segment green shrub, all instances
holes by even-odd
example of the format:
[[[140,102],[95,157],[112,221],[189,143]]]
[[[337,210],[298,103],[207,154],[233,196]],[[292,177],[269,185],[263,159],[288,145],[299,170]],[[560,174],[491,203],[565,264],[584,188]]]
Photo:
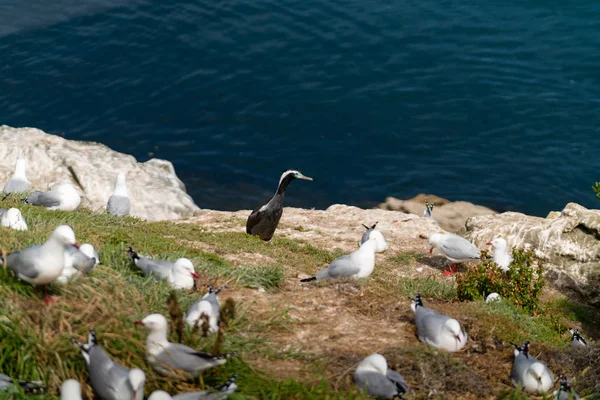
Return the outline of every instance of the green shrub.
[[[538,301],[545,283],[542,265],[533,266],[533,253],[515,249],[512,254],[514,259],[507,272],[503,272],[492,260],[486,260],[475,266],[469,268],[466,273],[457,278],[457,293],[460,300],[474,300],[483,298],[493,292],[498,293],[504,300],[508,299],[528,312],[533,313],[539,310]]]
[[[600,199],[600,182],[596,182],[592,188],[595,193],[599,201]]]

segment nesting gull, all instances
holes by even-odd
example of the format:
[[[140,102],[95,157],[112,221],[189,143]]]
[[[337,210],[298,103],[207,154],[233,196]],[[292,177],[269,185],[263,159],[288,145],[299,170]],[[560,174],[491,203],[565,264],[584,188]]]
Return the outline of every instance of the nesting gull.
[[[219,328],[218,324],[220,315],[220,305],[218,295],[226,286],[219,287],[216,291],[209,284],[208,288],[208,292],[199,300],[192,304],[185,316],[186,323],[191,327],[198,325],[201,328],[204,323],[203,316],[206,316],[209,325],[208,332],[217,332]]]
[[[25,201],[25,202],[34,206],[42,206],[50,210],[74,211],[81,204],[81,196],[73,186],[69,183],[64,183],[57,186],[55,189],[44,192],[33,192]]]
[[[142,400],[144,396],[145,375],[143,371],[137,368],[128,370],[119,364],[113,361],[103,348],[98,344],[96,332],[91,328],[88,338],[88,344],[82,344],[71,338],[72,343],[79,347],[88,367],[89,377],[91,385],[98,397],[104,400],[120,400],[125,399]]]
[[[369,394],[370,396],[387,399],[402,398],[402,395],[409,391],[408,386],[403,377],[397,372],[388,368],[386,359],[381,355],[376,353],[368,356],[359,364],[355,372],[354,378],[358,386]]]
[[[194,285],[194,279],[200,278],[195,271],[192,262],[186,258],[180,258],[173,262],[166,260],[157,260],[137,254],[130,246],[127,251],[137,268],[141,270],[147,276],[152,276],[157,279],[162,280],[166,280],[170,286],[176,289],[192,289]]]
[[[146,352],[147,360],[156,371],[164,375],[179,378],[198,377],[203,370],[226,364],[227,359],[231,357],[233,353],[221,355],[212,355],[207,353],[199,352],[187,346],[181,344],[169,342],[167,337],[168,325],[166,318],[160,314],[151,314],[140,321],[136,321],[135,324],[140,325],[144,325],[150,331],[147,337],[146,344]]]
[[[220,387],[216,389],[218,391],[214,392],[206,390],[198,392],[193,392],[183,393],[173,396],[163,391],[154,391],[147,400],[221,400],[226,398],[237,389],[236,379],[238,375],[234,375],[224,384]]]
[[[15,208],[11,208],[2,213],[1,224],[3,227],[7,227],[16,230],[28,230],[27,224],[19,209]]]
[[[424,306],[420,294],[417,293],[416,297],[412,301],[411,307],[415,315],[415,320],[417,335],[422,342],[432,346],[438,348],[451,352],[455,352],[459,351],[466,345],[468,337],[458,321],[446,315],[438,313],[432,309]]]
[[[346,277],[354,277],[358,278],[367,277],[373,272],[375,265],[375,254],[378,243],[374,236],[362,244],[359,249],[349,254],[340,257],[332,261],[329,266],[320,270],[314,277],[303,279],[300,282],[306,282],[310,281]]]
[[[580,396],[574,392],[566,376],[560,376],[560,385],[559,390],[553,392],[554,400],[579,400]]]
[[[546,393],[551,389],[554,383],[554,379],[552,374],[542,362],[529,355],[529,342],[525,342],[521,348],[515,344],[513,364],[510,377],[515,387],[521,383],[523,390],[532,393]]]

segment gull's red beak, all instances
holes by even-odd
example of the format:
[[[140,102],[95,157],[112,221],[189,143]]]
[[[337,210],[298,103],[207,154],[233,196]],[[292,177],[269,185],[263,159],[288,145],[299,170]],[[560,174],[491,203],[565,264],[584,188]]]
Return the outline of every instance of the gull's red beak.
[[[199,279],[199,275],[197,273],[193,272],[191,272],[191,274],[195,279]]]
[[[80,248],[79,244],[77,243],[76,243],[72,245],[74,246],[74,247],[78,249]]]
[[[429,251],[430,256],[431,255],[433,251],[433,247],[431,247]]]
[[[486,245],[489,246],[494,245],[490,242],[487,242]]]
[[[461,336],[457,335],[455,336],[458,342],[460,343],[461,341],[460,337]]]
[[[134,325],[144,325],[142,321],[136,321],[135,320]]]

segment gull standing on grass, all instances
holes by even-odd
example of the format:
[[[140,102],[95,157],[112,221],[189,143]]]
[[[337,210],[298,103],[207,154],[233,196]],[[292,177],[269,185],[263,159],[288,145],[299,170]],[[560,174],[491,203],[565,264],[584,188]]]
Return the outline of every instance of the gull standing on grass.
[[[68,225],[60,225],[53,232],[48,240],[42,245],[36,245],[17,251],[8,254],[6,258],[6,263],[9,269],[13,271],[17,278],[27,282],[34,286],[44,285],[44,292],[46,292],[46,285],[55,281],[61,274],[65,265],[65,250],[72,246],[78,247],[73,230]],[[45,293],[44,300],[47,304],[51,300]]]
[[[460,263],[480,260],[480,250],[473,244],[461,237],[450,233],[434,233],[429,238],[429,244],[430,248],[429,253],[432,254],[434,247],[441,251],[447,259],[452,262],[450,270],[444,271],[444,275],[450,275],[456,271],[455,263]]]
[[[168,329],[168,323],[165,317],[160,314],[150,314],[142,320],[134,322],[137,325],[142,325],[149,329],[149,333],[146,342],[146,354],[148,362],[157,372],[166,376],[178,378],[198,377],[204,370],[218,366],[224,365],[233,354],[216,355],[200,352],[189,347],[181,344],[169,342],[167,337]]]
[[[224,385],[216,389],[218,391],[214,392],[206,390],[198,392],[193,392],[183,393],[173,396],[169,395],[167,392],[161,391],[154,391],[147,400],[221,400],[226,398],[237,389],[236,378],[237,380],[237,375],[233,375]]]
[[[81,202],[81,196],[73,186],[69,183],[64,183],[57,186],[55,189],[44,192],[34,192],[24,201],[28,204],[35,206],[41,206],[51,210],[55,210],[72,211],[78,208]]]
[[[3,227],[7,227],[16,230],[28,230],[27,224],[19,209],[15,208],[11,208],[2,213],[1,224]]]
[[[359,249],[349,254],[340,257],[331,262],[329,266],[320,270],[314,277],[303,279],[300,282],[307,282],[311,281],[344,277],[352,277],[361,278],[370,276],[374,269],[375,265],[375,254],[378,243],[374,236],[361,245]]]
[[[514,345],[514,358],[511,373],[511,380],[515,386],[522,385],[523,390],[532,393],[546,393],[551,389],[554,383],[554,377],[545,364],[529,355],[529,342],[527,340],[522,347]]]
[[[252,211],[247,220],[246,227],[246,233],[253,235],[258,236],[265,241],[270,241],[277,227],[283,212],[283,201],[287,187],[293,179],[313,180],[312,178],[305,176],[299,171],[295,169],[290,169],[283,172],[280,178],[276,193],[269,201],[259,208]]]
[[[82,400],[81,387],[79,381],[72,379],[66,379],[61,386],[61,400]]]
[[[376,252],[382,252],[386,250],[388,246],[385,239],[383,235],[380,231],[375,229],[378,223],[378,221],[370,227],[363,224],[366,230],[361,238],[359,243],[359,247],[364,243],[371,238],[375,238],[377,242]]]
[[[193,303],[185,316],[186,323],[192,328],[195,326],[202,327],[204,323],[203,316],[207,317],[209,326],[208,331],[213,333],[219,330],[220,305],[218,295],[222,290],[226,288],[226,284],[215,291],[209,284],[208,289],[208,293],[203,296],[203,298]]]
[[[130,246],[127,251],[137,268],[141,270],[146,276],[152,276],[159,280],[166,280],[170,286],[176,289],[192,289],[194,285],[194,280],[199,278],[191,261],[186,258],[180,258],[173,262],[166,260],[157,260],[137,254]]]
[[[466,345],[468,337],[466,333],[461,327],[460,323],[455,319],[443,314],[438,313],[432,309],[424,306],[420,295],[418,292],[416,296],[412,301],[411,307],[415,315],[415,320],[417,335],[420,341],[431,346],[450,352],[455,352],[459,351]]]
[[[366,357],[357,367],[354,377],[358,387],[367,392],[370,396],[387,399],[402,398],[402,395],[409,392],[408,385],[402,376],[397,372],[388,368],[386,359],[381,355],[376,353]]]
[[[509,271],[509,265],[513,262],[513,257],[508,251],[508,246],[506,240],[502,238],[496,238],[489,242],[485,244],[494,248],[493,261],[505,272]]]
[[[121,400],[125,399],[140,400],[144,399],[144,386],[146,378],[144,372],[140,369],[136,368],[128,370],[119,364],[113,361],[103,348],[98,344],[96,332],[91,328],[88,338],[88,344],[82,344],[71,338],[71,342],[79,348],[88,367],[89,377],[91,385],[98,397],[104,400]]]
[[[0,395],[5,394],[4,392],[13,393],[19,389],[23,390],[27,394],[37,394],[42,393],[45,389],[45,387],[41,381],[30,381],[30,382],[14,379],[4,374],[0,373]]]
[[[117,176],[114,188],[113,194],[109,197],[106,208],[107,212],[114,215],[119,216],[124,216],[130,213],[131,204],[127,187],[124,173],[119,173]]]
[[[18,158],[16,162],[15,169],[12,177],[8,180],[3,189],[3,193],[7,195],[13,193],[21,193],[29,191],[30,187],[29,183],[27,179],[25,171],[26,167],[26,160],[24,159]]]

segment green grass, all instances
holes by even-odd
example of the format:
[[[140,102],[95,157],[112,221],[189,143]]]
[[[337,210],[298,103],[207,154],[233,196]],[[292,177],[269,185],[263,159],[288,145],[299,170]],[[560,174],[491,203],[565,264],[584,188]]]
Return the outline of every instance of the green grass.
[[[102,263],[89,275],[64,287],[52,285],[51,292],[58,302],[46,306],[31,286],[16,279],[9,270],[0,269],[0,372],[20,379],[45,381],[50,391],[40,399],[56,399],[61,382],[70,377],[87,382],[87,369],[79,352],[69,341],[69,336],[83,341],[92,326],[98,331],[99,339],[114,359],[128,367],[138,366],[147,372],[146,395],[159,388],[173,393],[198,389],[197,383],[173,382],[154,373],[145,361],[145,330],[134,326],[133,321],[153,312],[158,312],[168,316],[166,301],[171,290],[167,284],[144,276],[134,268],[125,251],[130,244],[138,253],[174,260],[179,257],[189,257],[208,284],[213,279],[227,282],[231,288],[222,293],[222,300],[235,286],[279,290],[285,279],[284,265],[301,268],[316,267],[333,259],[335,255],[300,242],[276,238],[269,244],[240,232],[211,233],[199,226],[166,222],[149,223],[133,218],[118,218],[105,214],[96,214],[84,209],[73,212],[49,211],[18,204],[31,230],[24,232],[0,229],[0,248],[8,252],[44,242],[55,227],[61,224],[69,224],[74,230],[79,243],[91,243],[99,252]],[[239,393],[230,398],[259,398],[282,399],[293,397],[309,399],[324,398],[365,398],[356,391],[334,392],[329,383],[319,377],[322,371],[314,369],[314,379],[309,382],[277,379],[254,369],[244,361],[246,354],[261,354],[274,357],[307,357],[290,350],[285,355],[267,347],[263,341],[247,336],[251,324],[246,317],[244,305],[237,305],[238,315],[224,335],[223,351],[238,351],[239,355],[222,367],[209,371],[203,379],[208,386],[216,386],[228,379],[234,372],[239,374]],[[274,264],[236,266],[218,254],[259,253],[273,258]],[[215,335],[204,338],[187,333],[187,345],[210,352],[215,344]],[[276,310],[280,315],[263,324],[265,332],[292,323],[283,311]],[[177,298],[184,311],[203,294],[180,291]],[[216,254],[197,249],[192,243],[200,241],[216,248]],[[9,398],[24,398],[23,394],[11,394]],[[0,206],[7,208],[15,203],[5,202]]]

